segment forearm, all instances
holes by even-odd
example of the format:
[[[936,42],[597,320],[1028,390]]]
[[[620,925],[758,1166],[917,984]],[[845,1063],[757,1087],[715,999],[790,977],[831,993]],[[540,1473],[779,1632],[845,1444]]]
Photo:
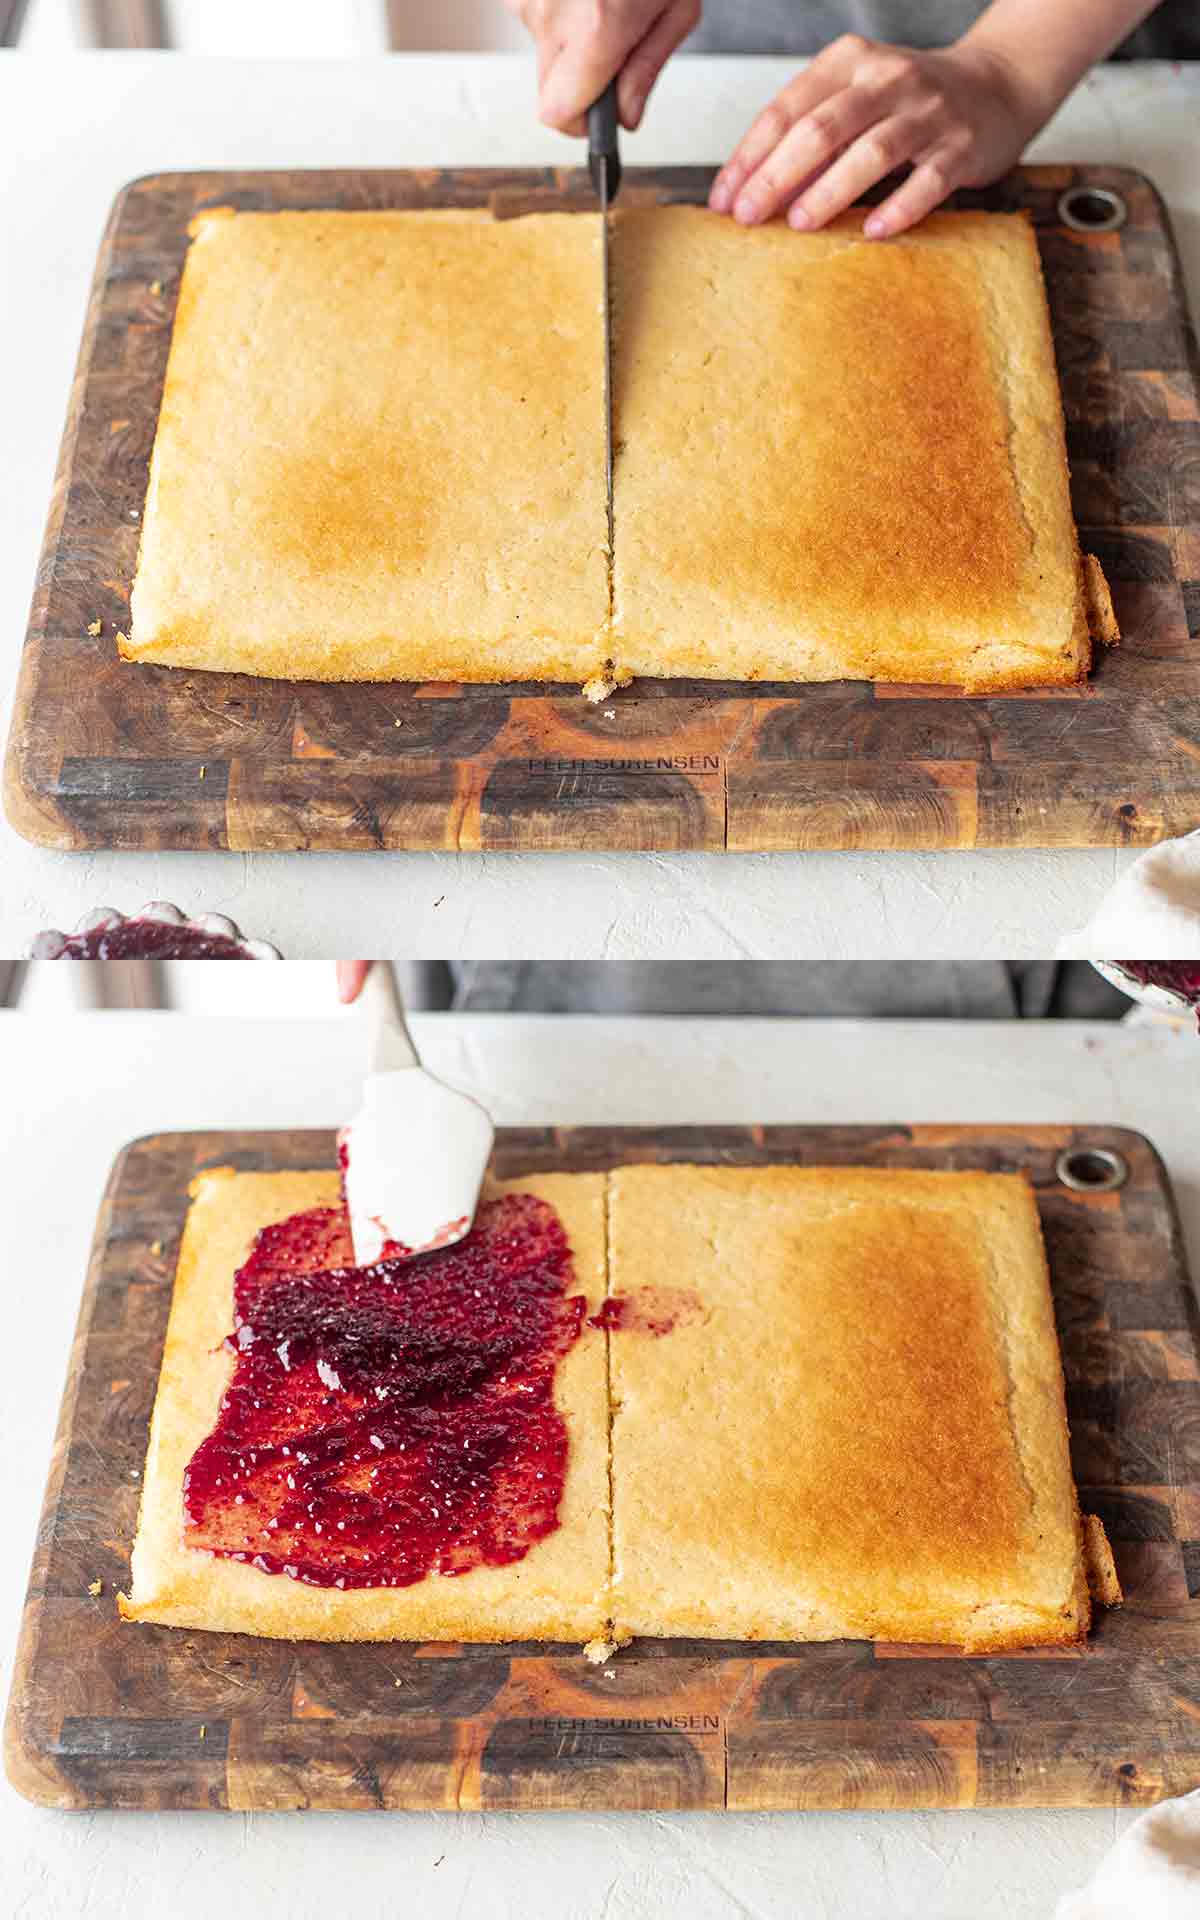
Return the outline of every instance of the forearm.
[[[1090,68],[1104,57],[1154,10],[1155,0],[1056,0],[994,0],[959,44],[998,61],[1009,73],[1034,124],[1040,125],[1049,118]]]

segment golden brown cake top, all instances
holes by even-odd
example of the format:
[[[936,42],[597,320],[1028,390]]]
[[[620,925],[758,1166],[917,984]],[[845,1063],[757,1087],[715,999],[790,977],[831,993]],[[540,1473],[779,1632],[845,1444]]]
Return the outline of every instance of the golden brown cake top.
[[[861,238],[861,210],[803,237],[779,221],[749,230],[697,208],[621,210],[614,219],[614,303],[618,326],[615,622],[617,658],[636,672],[740,672],[749,677],[863,677],[987,685],[1077,678],[1087,665],[1087,636],[1078,551],[1069,498],[1062,413],[1037,248],[1024,215],[946,214],[885,245]]]
[[[1086,1625],[1076,1504],[1068,1457],[1062,1378],[1036,1209],[1028,1182],[1017,1176],[855,1169],[624,1167],[611,1176],[609,1284],[621,1291],[641,1272],[688,1279],[704,1308],[665,1339],[611,1341],[616,1618],[622,1632],[720,1632],[756,1637],[873,1636],[1002,1644],[1075,1637]]]
[[[132,613],[131,657],[196,666],[319,679],[586,677],[604,657],[608,608],[598,221],[581,215],[497,221],[485,210],[421,212],[289,212],[202,217],[186,262],[151,470]]]
[[[616,454],[611,605],[605,493],[600,228],[595,214],[559,213],[496,221],[488,210],[204,215],[186,263],[151,471],[126,657],[177,665],[316,679],[576,679],[599,690],[633,675],[939,682],[979,690],[1077,681],[1089,665],[1088,606],[1070,505],[1062,414],[1036,243],[1023,215],[941,214],[885,245],[863,240],[856,213],[805,236],[777,222],[750,231],[699,207],[620,208],[611,225]]]

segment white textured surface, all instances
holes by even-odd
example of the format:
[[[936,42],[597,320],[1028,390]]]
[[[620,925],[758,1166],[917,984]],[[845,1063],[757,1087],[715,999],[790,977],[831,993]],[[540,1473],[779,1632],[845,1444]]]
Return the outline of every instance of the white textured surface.
[[[1110,1811],[723,1816],[56,1815],[29,1807],[0,1783],[1,1907],[34,1920],[125,1920],[125,1915],[167,1910],[176,1920],[281,1912],[302,1920],[342,1913],[351,1888],[357,1911],[479,1920],[628,1920],[651,1914],[677,1920],[1048,1920],[1057,1894],[1084,1881],[1127,1816]],[[1174,1178],[1194,1266],[1200,1254],[1200,1135],[1195,1112],[1196,1037],[1190,1031],[1109,1025],[608,1020],[425,1016],[412,1024],[428,1065],[490,1102],[498,1122],[1083,1122],[1135,1125],[1154,1137]],[[0,1214],[11,1315],[20,1301],[21,1357],[0,1398],[0,1676],[5,1692],[65,1363],[99,1194],[113,1154],[132,1135],[171,1127],[336,1125],[357,1102],[363,1054],[352,1016],[293,1024],[110,1013],[60,1018],[0,1013]]]
[[[381,52],[388,46],[386,0],[290,0],[192,0],[163,0],[169,47],[186,53],[254,55],[274,55],[285,49],[289,56],[329,57]],[[495,0],[407,0],[396,12],[395,44],[406,48],[498,50],[525,45],[526,36],[518,21]],[[85,0],[32,0],[21,43],[22,51],[57,52],[88,44],[82,29]]]
[[[98,902],[129,910],[150,896],[176,899],[189,910],[226,911],[294,957],[341,952],[569,957],[865,957],[884,953],[1038,957],[1087,919],[1129,857],[1113,851],[903,855],[58,855],[29,847],[0,826],[0,954],[22,953],[41,926],[68,925]],[[86,55],[51,60],[20,54],[0,60],[0,282],[20,290],[4,319],[5,366],[20,376],[9,382],[0,447],[0,719],[5,726],[89,278],[107,206],[128,177],[162,168],[561,162],[570,149],[533,120],[531,66],[520,56],[433,56],[337,62]],[[1155,178],[1172,208],[1194,296],[1200,280],[1200,175],[1196,131],[1200,76],[1162,65],[1093,75],[1035,146],[1034,158],[1135,164]],[[630,162],[708,162],[722,157],[792,68],[781,60],[676,61],[640,135],[626,143]]]

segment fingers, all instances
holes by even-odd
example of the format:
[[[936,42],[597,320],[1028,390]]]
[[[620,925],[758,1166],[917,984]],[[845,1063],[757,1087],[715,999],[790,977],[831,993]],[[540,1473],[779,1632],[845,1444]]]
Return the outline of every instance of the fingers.
[[[807,180],[845,165],[837,159],[848,147],[860,154],[852,173],[867,171],[868,184],[889,169],[885,164],[872,173],[868,165],[868,149],[890,152],[896,141],[896,122],[881,119],[882,102],[876,90],[851,86],[823,101],[796,124],[745,183],[731,206],[735,218],[746,225],[770,218],[796,197]],[[889,164],[896,164],[908,154],[900,153]]]
[[[350,1004],[358,998],[372,962],[360,960],[339,960],[336,964],[337,987],[339,1001],[343,1004]]]
[[[911,118],[894,116],[872,125],[795,198],[788,212],[788,222],[795,230],[806,231],[820,228],[856,202],[879,181],[929,147],[929,130]]]
[[[758,116],[729,160],[716,176],[709,197],[709,205],[714,211],[729,213],[748,180],[787,136],[804,109],[798,104],[799,82],[793,82]]]
[[[621,124],[629,130],[635,130],[640,124],[649,95],[666,62],[699,21],[701,10],[699,0],[675,0],[629,55],[618,79],[618,105]]]
[[[586,113],[611,80],[622,71],[628,56],[660,26],[664,14],[680,11],[677,5],[646,4],[593,10],[588,25],[574,28],[569,37],[559,43],[544,70],[540,88],[539,115],[544,124],[566,133],[581,134],[586,130]],[[672,49],[668,46],[662,58]]]
[[[757,171],[797,123],[831,95],[843,91],[849,79],[852,61],[858,57],[858,49],[867,44],[847,35],[819,55],[779,93],[758,116],[713,183],[709,203],[715,211],[729,212],[747,180]]]
[[[905,231],[915,225],[944,201],[955,187],[964,183],[966,172],[966,157],[961,145],[943,143],[921,158],[903,184],[867,217],[863,232],[869,239],[885,239]]]
[[[990,152],[1011,147],[989,95],[947,55],[920,53],[845,36],[816,59],[760,115],[713,184],[709,205],[749,225],[773,218],[787,207],[789,224],[799,230],[818,229],[846,210],[891,172],[911,164],[911,175],[864,224],[866,236],[883,238],[915,225],[981,166],[991,168]]]
[[[604,89],[611,74],[599,82],[582,107],[578,106],[581,67],[584,75],[592,69],[580,62],[578,48],[547,45],[540,50],[539,70],[538,116],[543,124],[572,137],[582,137],[586,131],[586,110]]]

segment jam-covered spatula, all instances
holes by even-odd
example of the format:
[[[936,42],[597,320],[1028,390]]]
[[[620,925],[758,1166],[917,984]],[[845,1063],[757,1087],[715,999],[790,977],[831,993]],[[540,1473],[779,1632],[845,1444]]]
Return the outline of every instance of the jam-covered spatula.
[[[477,1101],[451,1088],[423,1068],[409,1034],[391,964],[376,962],[366,976],[361,1001],[374,1025],[362,1110],[340,1135],[345,1191],[356,1261],[367,1266],[386,1256],[416,1254],[455,1244],[471,1228],[493,1141],[492,1121]]]

